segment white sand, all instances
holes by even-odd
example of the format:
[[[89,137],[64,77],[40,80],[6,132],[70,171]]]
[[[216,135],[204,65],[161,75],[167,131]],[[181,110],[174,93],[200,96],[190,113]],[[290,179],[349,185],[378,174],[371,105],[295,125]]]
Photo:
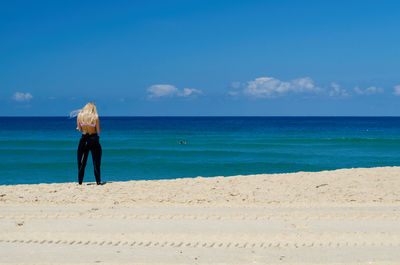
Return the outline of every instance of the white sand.
[[[29,185],[0,186],[0,264],[11,264],[331,264],[400,264],[400,166],[368,169],[349,169],[311,173],[281,174],[147,181],[114,182],[101,186],[73,183]]]

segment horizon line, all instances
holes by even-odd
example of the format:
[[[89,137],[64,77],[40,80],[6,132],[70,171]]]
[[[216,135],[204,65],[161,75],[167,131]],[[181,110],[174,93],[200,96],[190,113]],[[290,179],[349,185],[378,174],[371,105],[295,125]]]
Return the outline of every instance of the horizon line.
[[[174,117],[178,118],[183,117],[364,117],[366,118],[371,117],[371,118],[375,117],[379,118],[380,117],[400,117],[399,115],[342,115],[120,115],[122,116],[116,115],[102,115],[98,117],[108,118],[119,117],[136,117],[141,118],[150,117],[148,118],[154,117],[158,117],[162,118],[163,117],[167,118],[169,117],[174,118]],[[53,116],[37,115],[24,116],[16,115],[10,115],[6,116],[0,115],[0,118],[43,118],[47,117],[52,118],[50,117],[59,118],[70,118],[67,114],[66,116],[60,115],[51,115]],[[72,119],[76,117],[71,117]]]

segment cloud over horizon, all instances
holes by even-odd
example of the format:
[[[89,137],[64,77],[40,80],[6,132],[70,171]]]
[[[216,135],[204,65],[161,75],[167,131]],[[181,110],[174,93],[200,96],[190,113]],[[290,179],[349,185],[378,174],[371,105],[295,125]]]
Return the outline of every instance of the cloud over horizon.
[[[150,86],[147,90],[148,94],[149,92],[148,98],[152,98],[171,97],[186,97],[203,94],[202,90],[191,88],[185,88],[181,90],[180,90],[176,87],[172,85],[166,84],[157,84]]]
[[[31,93],[27,92],[28,93],[19,92],[15,92],[13,96],[12,95],[12,99],[18,102],[29,102],[33,97]]]
[[[357,86],[353,88],[355,89],[354,90],[357,94],[362,95],[370,95],[379,93],[383,93],[383,89],[379,87],[373,86],[367,88],[363,90]]]
[[[237,98],[240,95],[245,95],[256,98],[275,98],[292,94],[309,93],[317,94],[321,96],[328,96],[334,98],[346,98],[355,95],[372,95],[382,93],[384,93],[384,88],[373,85],[363,89],[356,85],[353,89],[342,88],[337,82],[332,82],[329,87],[319,86],[315,85],[314,81],[309,77],[305,77],[294,79],[290,81],[282,81],[273,77],[260,77],[253,80],[242,83],[240,82],[231,82],[230,89],[226,92],[228,96],[235,97]],[[393,94],[400,96],[400,85],[394,87],[394,91]]]
[[[346,97],[350,96],[346,89],[341,88],[337,83],[333,82],[331,84],[332,90],[329,91],[329,96],[334,97]]]
[[[285,95],[289,93],[317,93],[321,91],[321,89],[313,84],[315,83],[311,78],[307,77],[295,79],[291,81],[282,81],[273,77],[260,77],[253,80],[247,82],[247,84],[244,89],[243,93],[250,96],[260,98],[271,98],[280,96]]]

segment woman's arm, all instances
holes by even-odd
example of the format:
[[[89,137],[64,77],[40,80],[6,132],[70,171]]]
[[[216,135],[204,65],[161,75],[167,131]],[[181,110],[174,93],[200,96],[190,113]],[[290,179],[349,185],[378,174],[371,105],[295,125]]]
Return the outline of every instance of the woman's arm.
[[[80,123],[79,116],[77,118],[77,129],[80,131],[82,131],[82,128]]]
[[[100,133],[101,131],[99,119],[97,119],[96,124],[96,129],[97,133]]]

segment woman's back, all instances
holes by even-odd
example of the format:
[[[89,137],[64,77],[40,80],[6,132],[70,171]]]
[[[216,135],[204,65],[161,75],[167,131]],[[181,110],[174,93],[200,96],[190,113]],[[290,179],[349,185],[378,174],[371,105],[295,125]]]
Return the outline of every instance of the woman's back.
[[[81,130],[83,134],[91,134],[100,133],[100,126],[99,119],[98,119],[91,123],[84,123],[80,117],[78,115],[77,120],[78,129],[80,132]]]

